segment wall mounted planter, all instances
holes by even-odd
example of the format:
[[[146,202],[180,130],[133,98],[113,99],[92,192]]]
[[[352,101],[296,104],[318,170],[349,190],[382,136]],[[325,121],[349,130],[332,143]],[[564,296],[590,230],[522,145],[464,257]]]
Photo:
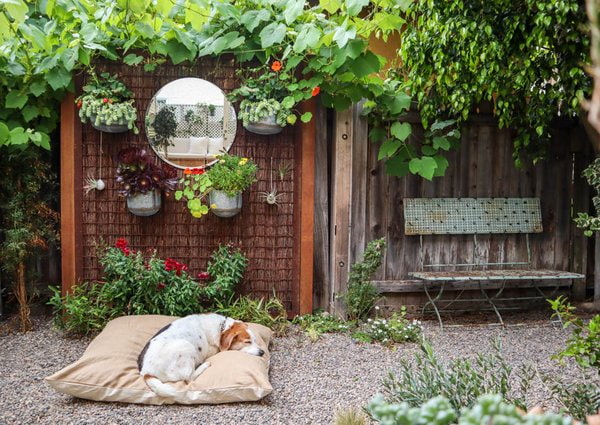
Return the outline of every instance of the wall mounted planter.
[[[275,115],[270,115],[265,117],[259,121],[255,122],[251,122],[246,126],[244,126],[247,131],[257,134],[264,135],[272,135],[280,133],[284,128],[277,124]]]
[[[211,207],[211,211],[217,216],[223,218],[227,218],[235,216],[241,211],[242,205],[242,194],[240,193],[232,197],[227,195],[225,192],[218,190],[212,190],[209,194],[209,200]],[[216,208],[212,207],[216,205]]]
[[[143,193],[139,193],[127,197],[127,209],[133,214],[137,216],[151,216],[157,213],[161,207],[161,191],[157,189]]]

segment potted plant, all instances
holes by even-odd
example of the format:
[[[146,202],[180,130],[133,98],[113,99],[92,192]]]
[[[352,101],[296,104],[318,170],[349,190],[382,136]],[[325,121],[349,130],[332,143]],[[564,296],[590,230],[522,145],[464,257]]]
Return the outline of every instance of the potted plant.
[[[242,192],[256,181],[257,165],[247,158],[226,154],[216,155],[217,161],[207,172],[202,168],[187,168],[184,172],[184,177],[179,181],[183,188],[175,192],[175,199],[184,200],[193,217],[199,218],[211,211],[219,217],[232,217],[241,211],[242,203]],[[208,205],[203,202],[208,198]]]
[[[117,168],[116,182],[120,185],[119,196],[126,197],[128,210],[134,215],[143,216],[150,216],[158,212],[161,206],[161,191],[173,191],[177,184],[177,173],[175,169],[165,164],[155,165],[146,150],[136,147],[130,147],[120,151],[116,156]]]
[[[172,140],[177,134],[178,121],[175,112],[175,108],[172,106],[163,105],[158,111],[155,116],[151,126],[153,133],[150,139],[153,146],[158,150],[162,150],[166,158],[168,146],[172,146]]]
[[[284,67],[281,61],[274,61],[267,70],[263,67],[241,70],[237,73],[242,79],[242,85],[237,89],[231,92],[228,96],[231,101],[241,100],[240,104],[239,117],[242,121],[245,129],[256,134],[266,135],[279,134],[287,124],[294,124],[297,120],[298,116],[294,108],[297,103],[319,94],[318,80],[297,80],[294,74],[294,68],[288,69]],[[312,117],[312,113],[306,113],[299,116],[303,122],[308,122]]]
[[[83,87],[83,94],[76,99],[76,104],[79,109],[79,116],[84,123],[89,121],[94,128],[100,131],[111,133],[119,133],[131,130],[138,135],[138,130],[135,124],[137,117],[137,112],[133,104],[134,101],[132,92],[120,81],[114,76],[107,73],[102,73],[99,77],[94,73],[90,73],[91,81]]]

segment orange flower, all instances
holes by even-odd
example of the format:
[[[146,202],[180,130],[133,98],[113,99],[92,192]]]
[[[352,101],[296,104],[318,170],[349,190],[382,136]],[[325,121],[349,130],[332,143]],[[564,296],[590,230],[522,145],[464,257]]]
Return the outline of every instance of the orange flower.
[[[190,168],[186,168],[184,171],[185,176],[186,175],[188,175],[192,174],[192,170]]]
[[[311,93],[312,95],[313,96],[317,96],[320,92],[320,88],[321,87],[317,86],[313,88]]]
[[[282,67],[282,65],[280,61],[274,61],[271,66],[271,69],[276,72],[280,71]]]

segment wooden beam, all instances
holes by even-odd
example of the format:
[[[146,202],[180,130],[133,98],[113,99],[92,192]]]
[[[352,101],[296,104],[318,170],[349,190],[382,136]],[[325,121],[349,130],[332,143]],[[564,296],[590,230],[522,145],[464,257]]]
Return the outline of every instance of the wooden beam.
[[[316,129],[315,118],[309,122],[299,124],[300,130],[301,155],[300,188],[301,199],[300,206],[300,268],[299,291],[299,306],[300,314],[312,313],[313,305],[313,280],[314,248],[314,214],[315,192],[315,141]],[[311,112],[314,116],[316,112],[316,101],[313,97],[302,105],[302,113]]]
[[[82,190],[81,169],[78,165],[81,157],[80,124],[76,111],[73,94],[67,94],[61,105],[60,142],[60,186],[61,191],[60,212],[61,248],[61,291],[63,295],[70,291],[72,286],[76,284],[81,275],[81,263],[78,253],[82,252],[80,233],[81,207]]]

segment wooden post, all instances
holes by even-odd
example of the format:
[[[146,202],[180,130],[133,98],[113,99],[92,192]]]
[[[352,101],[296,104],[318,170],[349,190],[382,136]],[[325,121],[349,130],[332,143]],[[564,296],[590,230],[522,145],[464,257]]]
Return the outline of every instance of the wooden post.
[[[61,122],[60,126],[61,136],[60,168],[61,200],[60,210],[61,216],[60,224],[61,228],[61,258],[62,294],[65,295],[77,281],[81,275],[81,264],[76,253],[81,252],[80,227],[76,225],[81,221],[81,206],[82,184],[81,169],[78,165],[81,154],[81,146],[79,134],[80,122],[77,118],[73,94],[68,94],[63,101],[61,107]]]
[[[361,105],[355,105],[350,109],[336,113],[333,141],[332,164],[332,179],[331,200],[332,205],[331,222],[331,238],[330,247],[331,251],[330,274],[331,278],[330,309],[335,313],[342,316],[346,315],[345,307],[339,296],[346,291],[350,265],[364,252],[366,217],[366,183],[367,157],[367,126],[366,121],[360,117]]]

